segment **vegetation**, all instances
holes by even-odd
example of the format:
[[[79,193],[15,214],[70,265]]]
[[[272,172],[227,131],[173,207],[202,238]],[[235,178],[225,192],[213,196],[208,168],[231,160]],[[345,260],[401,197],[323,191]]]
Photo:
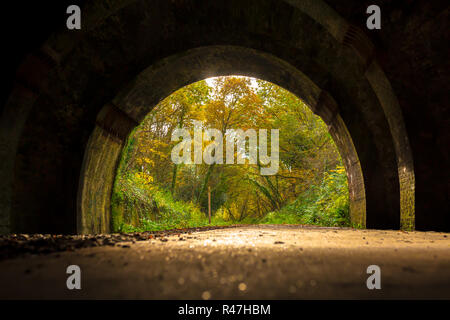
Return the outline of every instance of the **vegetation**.
[[[208,186],[211,190],[212,224],[273,223],[312,224],[328,226],[350,226],[349,213],[347,178],[339,155],[325,124],[297,97],[272,83],[244,77],[221,77],[195,83],[177,91],[158,104],[130,136],[123,152],[112,196],[113,230],[121,232],[202,226],[208,224]],[[174,164],[171,160],[171,151],[179,141],[172,141],[172,132],[178,128],[187,128],[192,136],[197,127],[218,129],[224,138],[236,129],[279,129],[279,171],[273,175],[260,175],[261,162],[240,164],[208,164],[204,162],[197,164]],[[239,154],[247,160],[250,152],[247,145],[244,150],[233,150],[235,158]],[[209,142],[201,139],[201,147],[203,151],[207,149]]]
[[[331,170],[325,173],[322,183],[318,186],[313,185],[310,189],[304,192],[296,199],[278,211],[269,213],[262,219],[262,223],[275,224],[281,224],[285,223],[292,224],[303,224],[327,226],[349,226],[351,223],[349,216],[348,191],[346,183],[347,179],[345,171],[343,167],[339,166],[336,170]]]

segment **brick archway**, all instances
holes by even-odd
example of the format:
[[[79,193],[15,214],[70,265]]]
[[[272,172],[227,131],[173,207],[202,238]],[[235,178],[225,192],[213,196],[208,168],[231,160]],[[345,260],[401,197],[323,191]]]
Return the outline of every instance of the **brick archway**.
[[[86,4],[83,30],[75,35],[65,31],[53,34],[40,50],[27,58],[18,70],[17,81],[4,109],[0,134],[5,161],[0,168],[5,187],[1,194],[2,231],[92,232],[109,229],[107,220],[96,216],[94,222],[84,223],[81,213],[88,194],[96,199],[95,207],[108,208],[106,187],[95,187],[99,194],[97,198],[86,182],[101,171],[90,168],[91,151],[104,149],[112,152],[111,145],[100,143],[99,129],[120,140],[149,108],[179,87],[208,76],[242,73],[277,83],[301,97],[330,125],[330,131],[344,156],[354,194],[352,212],[359,218],[365,210],[367,227],[399,229],[401,216],[409,219],[414,215],[415,189],[415,176],[412,153],[401,110],[391,85],[377,61],[374,47],[361,30],[351,25],[323,1],[265,1],[180,1],[170,2],[120,1],[111,6],[102,3]],[[430,224],[427,212],[416,210],[416,220],[425,226]],[[210,50],[188,60],[177,69],[176,65],[191,54],[205,49]],[[446,227],[444,215],[437,214],[435,228]],[[116,163],[108,155],[105,165],[111,173]],[[157,70],[169,70],[158,75]],[[199,68],[209,71],[203,75]],[[209,70],[215,64],[218,70]]]
[[[157,103],[181,87],[208,77],[230,75],[240,75],[251,76],[273,82],[289,90],[305,101],[315,113],[319,115],[328,124],[329,130],[342,156],[349,180],[350,202],[350,211],[353,222],[365,225],[366,200],[362,170],[352,139],[339,113],[339,107],[330,94],[320,88],[301,72],[287,63],[271,55],[251,49],[233,46],[209,46],[189,50],[183,54],[166,58],[143,71],[135,81],[102,109],[97,118],[96,127],[90,138],[86,149],[78,197],[78,233],[109,232],[111,211],[110,199],[116,171],[120,158],[120,154],[129,133]]]

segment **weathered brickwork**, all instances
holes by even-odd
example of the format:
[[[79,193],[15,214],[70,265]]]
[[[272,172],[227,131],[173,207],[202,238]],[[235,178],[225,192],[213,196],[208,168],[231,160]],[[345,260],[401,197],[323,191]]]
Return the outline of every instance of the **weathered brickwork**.
[[[414,230],[415,226],[415,218],[414,214],[415,210],[415,181],[414,175],[411,169],[406,167],[400,168],[399,167],[400,186],[400,192],[401,214],[401,228],[404,230]]]
[[[91,151],[85,154],[83,175],[80,178],[80,189],[82,192],[79,196],[78,232],[82,234],[95,233],[105,233],[110,232],[111,228],[110,213],[112,189],[119,157],[123,146],[122,141],[100,127],[96,127],[88,143],[87,149]]]
[[[75,34],[59,26],[52,35],[41,35],[46,41],[41,52],[30,56],[28,52],[21,53],[25,59],[15,67],[18,72],[4,96],[0,124],[0,177],[3,184],[0,194],[0,232],[34,231],[39,232],[107,232],[110,197],[117,163],[124,139],[136,122],[161,100],[184,85],[212,76],[238,74],[256,77],[273,82],[296,94],[315,110],[330,125],[330,132],[338,146],[348,174],[352,222],[372,228],[393,229],[415,227],[421,230],[450,230],[450,217],[448,207],[448,129],[445,110],[448,100],[444,89],[448,84],[448,59],[438,53],[448,42],[448,4],[442,0],[420,2],[408,12],[399,11],[392,1],[380,0],[393,14],[383,16],[383,30],[367,32],[364,25],[364,1],[345,2],[332,0],[251,0],[119,1],[114,4],[100,0],[83,6],[83,29]],[[125,117],[115,106],[102,118],[101,108],[112,103],[125,112]],[[320,107],[333,101],[338,108]]]
[[[330,134],[335,142],[341,156],[347,174],[349,191],[349,196],[350,216],[353,224],[365,227],[366,204],[364,182],[360,163],[351,137],[339,113],[339,107],[332,97],[326,91],[322,90],[319,96],[317,104],[312,108],[313,112],[320,116],[328,126]]]

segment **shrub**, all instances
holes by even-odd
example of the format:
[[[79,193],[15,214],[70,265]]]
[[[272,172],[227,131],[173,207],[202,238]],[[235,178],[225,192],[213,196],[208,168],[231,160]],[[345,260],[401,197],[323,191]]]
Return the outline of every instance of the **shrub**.
[[[349,211],[349,198],[347,181],[347,177],[343,166],[338,167],[325,173],[322,182],[319,186],[312,186],[295,200],[278,211],[272,212],[266,215],[260,222],[270,224],[286,223],[293,224],[309,224],[325,226],[351,226]]]

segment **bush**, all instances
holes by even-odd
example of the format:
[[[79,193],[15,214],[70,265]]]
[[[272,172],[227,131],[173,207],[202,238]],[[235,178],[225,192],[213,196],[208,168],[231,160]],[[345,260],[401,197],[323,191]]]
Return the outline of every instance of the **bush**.
[[[162,189],[152,183],[141,174],[131,173],[124,177],[117,178],[113,191],[112,202],[112,222],[113,232],[127,232],[150,231],[164,230],[178,228],[184,228],[205,226],[209,225],[208,218],[201,211],[199,207],[190,202],[186,202],[174,199],[170,192]],[[213,217],[211,221],[213,225],[227,225],[232,223],[224,220],[220,217]]]
[[[343,167],[339,166],[334,170],[330,170],[324,174],[322,182],[319,186],[312,186],[291,203],[279,210],[268,214],[262,219],[261,223],[272,224],[278,224],[282,223],[293,224],[308,224],[326,226],[351,226],[349,211],[349,198],[347,181],[347,177]]]
[[[126,176],[117,179],[113,192],[112,203],[112,223],[114,232],[128,232],[164,230],[178,228],[199,227],[209,225],[208,218],[195,204],[174,199],[171,193],[155,185],[140,174],[131,173]],[[326,226],[351,226],[349,211],[349,199],[346,173],[343,167],[338,167],[334,170],[330,170],[324,174],[321,185],[312,186],[291,203],[276,211],[268,213],[265,217],[259,220],[251,217],[238,222],[229,220],[218,210],[212,218],[211,225],[252,224],[256,223],[275,224],[304,224]]]

